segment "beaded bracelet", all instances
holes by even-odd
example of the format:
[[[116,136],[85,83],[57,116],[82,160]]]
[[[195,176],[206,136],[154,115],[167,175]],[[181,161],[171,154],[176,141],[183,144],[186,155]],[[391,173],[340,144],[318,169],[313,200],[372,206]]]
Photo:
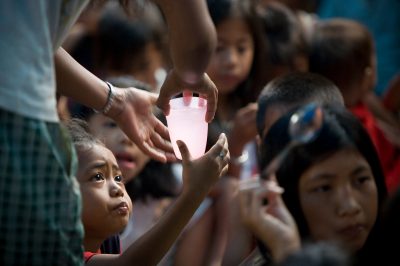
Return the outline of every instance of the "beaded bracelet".
[[[104,106],[101,110],[95,110],[95,111],[100,113],[100,112],[105,115],[109,112],[112,106],[113,100],[114,102],[113,85],[111,83],[107,82],[105,82],[107,85],[109,89],[108,93],[107,100]]]

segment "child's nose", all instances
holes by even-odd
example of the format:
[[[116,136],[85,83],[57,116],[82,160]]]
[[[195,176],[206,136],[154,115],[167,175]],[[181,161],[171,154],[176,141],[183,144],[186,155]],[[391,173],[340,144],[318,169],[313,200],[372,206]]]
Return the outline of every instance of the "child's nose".
[[[229,49],[225,51],[224,56],[224,63],[227,65],[235,65],[237,62],[238,57],[236,51],[235,53],[234,49]]]
[[[122,197],[124,196],[124,192],[122,188],[117,184],[112,184],[110,189],[110,193],[112,197]]]
[[[337,200],[337,214],[342,217],[345,216],[349,216],[357,214],[361,211],[361,208],[358,201],[356,196],[355,193],[351,187],[348,187],[341,190],[337,195],[336,202]]]
[[[119,134],[119,139],[121,144],[122,143],[126,145],[132,145],[133,143],[125,133],[121,131]]]

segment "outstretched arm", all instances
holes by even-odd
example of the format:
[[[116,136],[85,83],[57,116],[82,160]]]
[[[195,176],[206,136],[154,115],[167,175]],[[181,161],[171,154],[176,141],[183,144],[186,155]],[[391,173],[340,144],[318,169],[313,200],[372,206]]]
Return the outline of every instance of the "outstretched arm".
[[[152,111],[157,99],[157,95],[134,88],[122,89],[114,87],[113,91],[112,101],[109,109],[106,114],[117,122],[117,123],[130,139],[136,143],[140,149],[148,155],[157,160],[163,161],[174,158],[172,146],[169,141],[168,130],[154,115]],[[58,92],[94,109],[101,110],[106,104],[108,100],[110,90],[106,83],[87,70],[77,62],[63,49],[59,48],[55,55],[55,61],[57,85]]]
[[[191,160],[189,152],[186,145],[179,141],[178,145],[183,159],[183,191],[177,199],[174,204],[164,215],[154,227],[135,242],[120,256],[114,255],[96,255],[89,261],[88,265],[145,265],[156,265],[162,258],[177,238],[211,188],[219,178],[222,175],[226,173],[228,165],[229,157],[228,145],[226,136],[222,134],[216,144],[203,156],[196,160]]]

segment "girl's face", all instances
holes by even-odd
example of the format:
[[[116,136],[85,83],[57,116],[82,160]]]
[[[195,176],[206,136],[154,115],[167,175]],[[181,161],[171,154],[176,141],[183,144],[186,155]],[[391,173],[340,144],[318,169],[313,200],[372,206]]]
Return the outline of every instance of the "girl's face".
[[[248,76],[252,66],[254,54],[254,41],[252,37],[251,31],[247,23],[242,18],[231,18],[220,23],[217,27],[218,43],[216,52],[215,52],[207,69],[207,73],[214,82],[222,95],[227,94],[235,90],[239,84],[245,80]]]
[[[378,202],[377,188],[375,182],[370,166],[357,150],[351,149],[345,149],[338,152],[326,159],[313,165],[302,174],[299,181],[299,192],[300,204],[304,214],[312,238],[317,241],[322,240],[335,242],[341,245],[348,250],[354,252],[362,248],[377,218]]]
[[[93,135],[101,140],[105,143],[106,147],[110,149],[116,158],[119,166],[125,179],[125,183],[137,176],[149,160],[149,157],[142,152],[123,132],[112,119],[100,114],[94,114],[90,119],[88,123],[91,131]]]
[[[94,239],[105,239],[111,235],[119,232],[127,225],[130,214],[132,210],[132,202],[125,189],[121,172],[114,156],[110,150],[100,145],[94,145],[93,147],[83,150],[78,149],[78,153],[79,165],[77,174],[77,178],[79,183],[83,202],[82,219],[85,230],[85,238]]]

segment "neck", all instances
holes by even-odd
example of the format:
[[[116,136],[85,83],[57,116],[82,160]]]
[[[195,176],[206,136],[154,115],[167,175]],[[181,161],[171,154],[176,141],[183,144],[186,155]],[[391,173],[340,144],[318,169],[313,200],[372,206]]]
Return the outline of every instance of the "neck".
[[[85,251],[96,252],[99,250],[101,245],[105,240],[104,238],[98,238],[85,236],[84,241],[84,249]]]

